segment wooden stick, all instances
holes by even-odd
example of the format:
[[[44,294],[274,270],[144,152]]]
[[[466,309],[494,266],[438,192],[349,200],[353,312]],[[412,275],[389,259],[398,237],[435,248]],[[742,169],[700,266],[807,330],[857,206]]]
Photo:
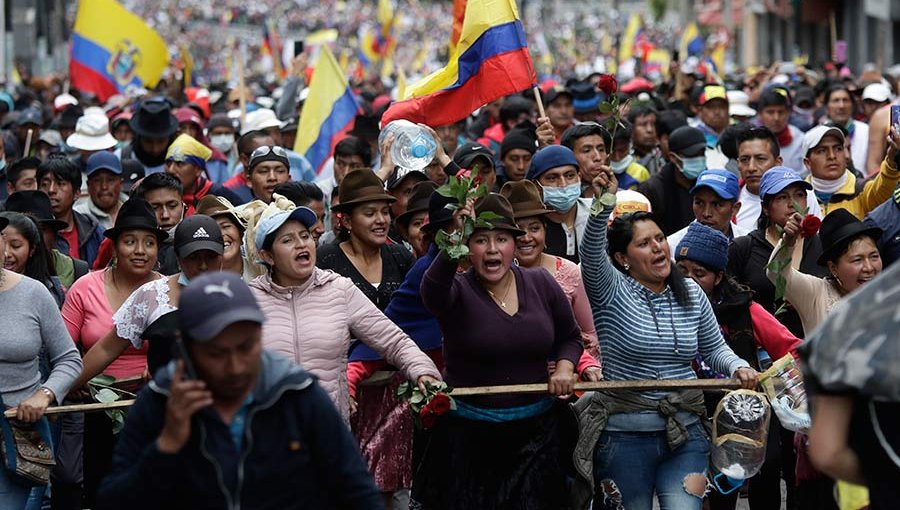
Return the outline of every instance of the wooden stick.
[[[643,380],[621,381],[580,382],[575,384],[575,391],[626,391],[673,390],[694,389],[705,390],[726,389],[730,390],[742,388],[740,381],[736,379],[700,379],[698,380]],[[457,388],[449,394],[454,397],[462,396],[547,393],[549,386],[545,383]]]
[[[33,130],[32,129],[28,129],[23,153],[23,157],[28,157],[29,155],[30,148],[32,141],[33,134]]]
[[[536,101],[540,117],[547,117],[543,106],[541,94],[539,89],[536,85],[533,89],[534,96]]]
[[[44,415],[50,415],[85,412],[97,412],[116,409],[123,409],[133,405],[135,399],[129,399],[106,403],[81,404],[62,406],[54,406],[48,407],[45,411]],[[16,409],[11,409],[4,412],[5,418],[16,418]]]
[[[247,107],[245,93],[246,95],[245,80],[245,67],[243,49],[242,45],[238,45],[238,50],[237,54],[238,62],[238,79],[240,114],[240,118],[241,128],[244,128],[246,121]]]

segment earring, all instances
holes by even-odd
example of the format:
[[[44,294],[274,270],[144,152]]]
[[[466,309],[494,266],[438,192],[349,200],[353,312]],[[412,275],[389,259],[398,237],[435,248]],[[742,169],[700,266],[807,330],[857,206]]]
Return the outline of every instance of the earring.
[[[629,271],[630,269],[630,265],[626,263],[624,266],[625,271]]]

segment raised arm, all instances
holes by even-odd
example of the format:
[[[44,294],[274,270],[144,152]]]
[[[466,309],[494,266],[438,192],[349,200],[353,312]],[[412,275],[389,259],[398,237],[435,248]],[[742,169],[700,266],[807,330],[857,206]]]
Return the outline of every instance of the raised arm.
[[[821,287],[822,280],[817,277],[799,272],[791,266],[791,258],[797,236],[800,231],[801,216],[795,213],[788,220],[784,228],[784,237],[775,247],[766,268],[766,275],[771,282],[777,286],[779,277],[783,277],[785,281],[784,299],[789,302],[796,310],[801,318],[813,316],[815,306],[813,298]],[[783,265],[778,273],[769,268],[774,260],[779,260]],[[781,250],[781,246],[786,246],[791,249]]]
[[[595,198],[580,249],[581,268],[585,291],[591,305],[594,310],[604,306],[611,300],[619,283],[624,276],[615,268],[607,255],[607,237],[608,219],[615,204],[603,206],[599,198]],[[611,170],[607,171],[609,167],[604,167],[600,174],[595,178],[592,184],[595,189],[595,196],[600,197],[604,189],[609,193],[615,194],[617,187],[617,182]]]

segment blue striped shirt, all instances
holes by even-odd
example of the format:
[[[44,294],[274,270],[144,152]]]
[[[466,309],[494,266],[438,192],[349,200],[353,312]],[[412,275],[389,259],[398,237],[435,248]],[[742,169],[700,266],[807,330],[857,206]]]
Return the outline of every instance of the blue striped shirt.
[[[695,379],[696,375],[690,364],[698,352],[710,367],[722,373],[733,374],[738,368],[750,366],[728,347],[723,338],[708,299],[698,285],[691,278],[686,281],[690,297],[690,306],[681,306],[669,286],[661,294],[656,294],[615,268],[607,256],[607,220],[613,208],[609,207],[588,220],[581,247],[582,275],[597,331],[602,332],[599,339],[603,360],[603,374],[605,380],[668,379]],[[646,398],[661,399],[667,392],[644,392]]]

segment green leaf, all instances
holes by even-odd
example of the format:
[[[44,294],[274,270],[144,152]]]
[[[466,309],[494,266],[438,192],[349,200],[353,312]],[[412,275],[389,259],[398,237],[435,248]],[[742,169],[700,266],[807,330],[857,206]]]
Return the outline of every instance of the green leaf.
[[[93,396],[98,402],[105,403],[115,402],[120,398],[119,394],[112,390],[108,388],[102,388]]]
[[[779,275],[776,279],[775,291],[775,295],[774,300],[776,301],[783,298],[785,294],[786,288],[786,279],[779,274]]]
[[[598,200],[603,206],[605,208],[616,206],[617,198],[615,194],[604,190],[600,196]]]
[[[436,192],[443,196],[448,197],[454,197],[455,195],[454,191],[452,187],[452,186],[446,184],[436,189]]]
[[[801,206],[799,203],[793,201],[791,205],[793,210],[802,216],[806,216],[809,208]]]
[[[447,254],[450,258],[454,260],[458,260],[465,257],[469,255],[469,248],[465,245],[454,245],[447,250]]]
[[[123,410],[110,410],[105,412],[112,422],[112,431],[114,435],[118,435],[124,427],[125,421],[125,414]]]
[[[607,114],[613,113],[614,107],[610,102],[604,102],[600,104],[598,108],[600,113]]]
[[[467,238],[473,234],[475,227],[474,221],[473,223],[470,219],[466,219],[468,220],[464,222],[464,228],[463,237]]]
[[[114,384],[116,380],[113,376],[102,374],[96,376],[89,381],[89,384],[98,384],[106,386],[110,386]]]
[[[426,396],[419,391],[417,390],[416,389],[410,399],[411,404],[418,404],[425,401],[425,397]]]
[[[500,219],[504,218],[502,216],[492,211],[482,211],[477,217],[478,220],[483,220],[487,221]]]

